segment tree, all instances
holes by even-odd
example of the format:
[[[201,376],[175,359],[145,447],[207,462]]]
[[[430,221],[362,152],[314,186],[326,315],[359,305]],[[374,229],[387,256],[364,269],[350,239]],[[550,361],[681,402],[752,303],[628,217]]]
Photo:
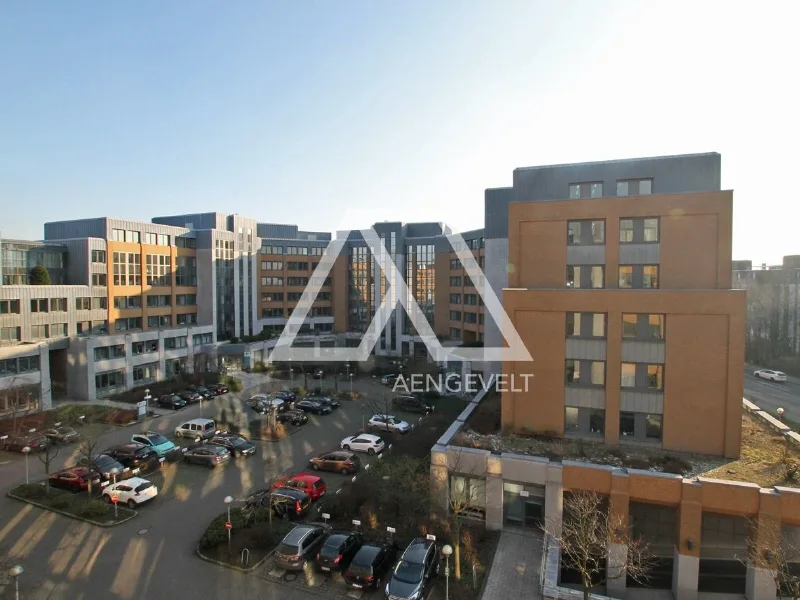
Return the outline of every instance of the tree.
[[[102,453],[99,449],[103,440],[102,435],[98,435],[97,437],[91,438],[84,438],[78,447],[78,451],[81,456],[81,462],[86,464],[85,465],[90,469],[95,458]],[[92,479],[90,476],[88,484],[88,494],[91,498],[93,492],[92,483]]]
[[[457,580],[461,580],[461,546],[465,521],[469,519],[473,513],[483,510],[480,500],[481,495],[485,498],[485,488],[481,490],[481,484],[486,486],[479,477],[473,478],[469,477],[470,470],[463,456],[459,450],[452,461],[450,461],[448,472],[448,515],[451,527],[451,535],[453,548],[454,570],[454,575]]]
[[[391,395],[382,392],[381,394],[371,397],[363,406],[369,413],[370,418],[374,415],[392,415],[393,402]],[[382,430],[391,431],[387,423],[384,427],[379,428]]]
[[[50,494],[50,477],[52,469],[52,463],[58,456],[60,448],[52,444],[48,444],[44,446],[42,451],[36,454],[37,457],[44,466],[45,470],[45,479],[46,493]]]
[[[779,597],[795,600],[800,599],[800,574],[791,567],[800,561],[800,539],[790,540],[784,537],[780,523],[772,520],[764,519],[752,519],[749,524],[749,533],[747,543],[749,561],[756,565],[769,570],[772,574]]]
[[[29,280],[30,285],[51,285],[51,279],[48,270],[44,267],[39,265],[32,268],[30,273]]]
[[[36,401],[37,393],[39,398],[50,390],[41,389],[41,385],[33,384],[23,376],[16,376],[11,379],[8,386],[0,391],[0,415],[4,412],[9,413],[12,421],[12,431],[18,434],[19,417],[32,409],[37,407]],[[5,399],[4,403],[1,401]]]
[[[591,588],[611,580],[629,577],[638,583],[645,582],[654,564],[654,558],[645,542],[631,537],[625,519],[609,510],[605,498],[593,492],[578,491],[564,494],[563,515],[559,522],[546,525],[546,532],[560,548],[564,566],[577,572],[581,579],[584,599],[589,600]],[[608,552],[610,544],[617,544],[627,547],[625,556],[615,556]]]

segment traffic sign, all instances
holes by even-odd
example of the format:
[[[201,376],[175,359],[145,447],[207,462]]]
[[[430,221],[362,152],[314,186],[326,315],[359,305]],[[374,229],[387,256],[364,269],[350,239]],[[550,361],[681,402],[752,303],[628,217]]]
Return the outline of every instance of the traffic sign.
[[[429,541],[436,541],[436,536],[432,534],[427,534],[425,538]]]
[[[118,495],[116,494],[114,494],[111,499],[114,504],[118,503],[119,499]]]
[[[327,520],[331,518],[330,514],[328,513],[323,513],[321,514],[322,518]]]
[[[225,526],[227,530],[231,530],[232,528],[232,524],[231,522],[227,522],[226,521]]]
[[[396,528],[392,527],[387,527],[387,532],[390,533],[396,533]]]
[[[361,525],[361,521],[359,520],[354,520],[356,519],[352,520],[352,524],[356,526],[360,526]]]

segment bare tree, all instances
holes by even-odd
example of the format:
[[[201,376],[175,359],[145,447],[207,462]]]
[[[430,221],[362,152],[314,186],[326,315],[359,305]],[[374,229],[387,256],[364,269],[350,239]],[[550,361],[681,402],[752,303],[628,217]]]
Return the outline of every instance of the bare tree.
[[[11,378],[7,386],[0,390],[0,397],[4,396],[6,400],[6,410],[10,415],[12,423],[12,431],[18,434],[19,419],[22,415],[26,414],[33,408],[41,405],[35,401],[36,396],[32,388],[37,386],[22,376],[16,376]],[[38,395],[39,399],[51,390],[43,388],[39,385]]]
[[[84,438],[78,447],[78,451],[81,457],[81,462],[85,463],[87,468],[91,469],[94,459],[101,454],[100,448],[103,441],[102,435],[91,438]],[[91,498],[93,492],[92,479],[90,476],[88,483],[88,494]]]
[[[244,506],[242,510],[246,521],[251,521],[256,522],[259,510],[263,509],[267,509],[267,519],[270,526],[272,526],[273,520],[279,501],[273,493],[273,489],[276,483],[285,479],[285,476],[271,476],[265,482],[265,487],[261,490],[244,499]]]
[[[605,497],[593,492],[578,491],[564,495],[563,516],[557,523],[551,523],[546,526],[547,533],[559,545],[564,566],[577,572],[580,577],[584,599],[588,600],[593,587],[615,579],[630,578],[639,583],[645,582],[656,561],[643,539],[631,537],[625,519],[609,511]],[[623,556],[609,552],[610,544],[619,544],[627,549]]]
[[[780,523],[770,520],[753,519],[749,523],[749,534],[747,539],[748,559],[757,566],[768,569],[772,574],[779,597],[800,600],[800,574],[792,567],[800,562],[800,534],[793,540],[784,536]]]
[[[37,457],[43,465],[45,469],[45,479],[46,493],[50,494],[50,477],[52,469],[52,463],[58,456],[60,448],[50,443],[43,446],[42,451],[36,454]]]
[[[370,418],[374,415],[392,415],[393,402],[391,394],[382,393],[371,397],[362,405],[367,412]],[[387,431],[393,431],[387,422],[385,426],[376,428]]]

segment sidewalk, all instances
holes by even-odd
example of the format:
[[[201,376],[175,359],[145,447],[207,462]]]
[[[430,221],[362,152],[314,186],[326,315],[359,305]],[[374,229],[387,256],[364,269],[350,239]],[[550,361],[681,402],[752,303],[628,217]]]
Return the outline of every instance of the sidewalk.
[[[542,559],[543,540],[540,532],[517,532],[504,530],[501,534],[481,600],[541,600],[540,572]]]

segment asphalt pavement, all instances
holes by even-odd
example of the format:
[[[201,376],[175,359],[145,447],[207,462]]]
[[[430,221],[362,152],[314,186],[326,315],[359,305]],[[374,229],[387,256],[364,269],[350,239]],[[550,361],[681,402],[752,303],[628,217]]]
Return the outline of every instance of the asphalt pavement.
[[[257,442],[258,450],[255,456],[235,459],[225,466],[212,470],[196,465],[171,464],[152,479],[160,486],[158,498],[139,509],[138,517],[114,528],[101,528],[71,519],[8,498],[5,493],[26,480],[26,459],[18,454],[0,453],[0,545],[25,570],[19,581],[22,600],[166,600],[178,597],[217,599],[303,600],[320,596],[200,561],[194,554],[195,547],[207,524],[225,510],[224,497],[243,498],[248,492],[261,488],[273,475],[308,470],[308,458],[337,446],[344,437],[358,433],[366,411],[361,401],[343,402],[341,408],[326,416],[313,416],[297,433],[277,443]],[[129,441],[132,434],[144,430],[155,430],[170,436],[177,424],[200,415],[200,406],[194,405],[143,424],[112,429],[103,436],[103,448]],[[387,391],[372,379],[353,382],[354,390],[378,397]],[[44,479],[44,465],[33,455],[27,459],[31,481]],[[78,450],[73,447],[60,452],[55,467],[74,464]],[[346,477],[325,472],[329,493],[335,493]],[[235,397],[253,394],[252,387],[246,393],[225,395],[217,401],[226,402]],[[362,455],[363,465],[379,459]],[[207,405],[203,410],[207,416],[212,412]]]
[[[795,423],[800,423],[800,378],[788,376],[786,382],[773,382],[757,378],[752,374],[762,367],[752,365],[746,365],[744,380],[744,397],[770,413],[775,417],[777,408],[784,408],[784,416]]]

